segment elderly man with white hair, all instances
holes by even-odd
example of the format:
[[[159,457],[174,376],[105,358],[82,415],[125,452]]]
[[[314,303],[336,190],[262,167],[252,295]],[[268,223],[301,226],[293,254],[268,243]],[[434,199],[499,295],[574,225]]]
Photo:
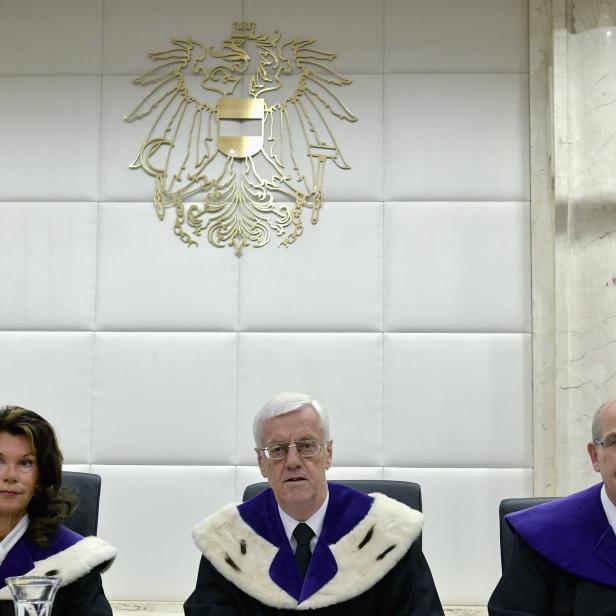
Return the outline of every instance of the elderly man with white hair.
[[[507,516],[507,520],[516,535],[511,557],[500,581],[489,601],[488,608],[490,616],[616,616],[616,400],[611,400],[598,407],[592,422],[592,441],[587,444],[587,450],[594,470],[602,475],[602,482],[580,492]]]
[[[423,523],[423,515],[379,493],[369,496],[338,484],[328,484],[325,474],[332,462],[332,449],[327,414],[318,402],[303,394],[281,393],[267,402],[254,419],[253,428],[258,462],[262,475],[269,480],[270,488],[241,505],[228,505],[196,526],[193,535],[202,557],[195,589],[183,606],[186,616],[264,616],[308,609],[313,614],[348,616],[442,616],[443,612],[428,565],[417,542]]]

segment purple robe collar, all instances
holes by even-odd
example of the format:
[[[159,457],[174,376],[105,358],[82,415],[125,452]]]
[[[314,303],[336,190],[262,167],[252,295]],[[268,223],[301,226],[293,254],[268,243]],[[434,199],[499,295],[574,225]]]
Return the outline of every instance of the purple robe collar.
[[[616,588],[616,536],[607,519],[600,499],[601,483],[583,491],[521,511],[510,514],[505,517],[512,528],[536,551],[556,566],[577,577]]]
[[[269,574],[271,579],[300,603],[314,594],[335,576],[338,570],[337,564],[329,546],[335,543],[351,531],[367,514],[374,502],[372,497],[338,484],[329,483],[329,500],[324,519],[322,531],[316,545],[303,582],[300,577],[292,550],[284,530],[273,491],[268,489],[238,507],[239,514],[243,520],[253,531],[279,549],[270,565]]]
[[[23,575],[31,571],[36,562],[40,561],[65,550],[75,544],[83,538],[80,535],[64,527],[60,526],[56,534],[50,542],[49,546],[42,548],[36,545],[27,535],[23,535],[6,556],[0,567],[0,588],[4,588],[6,577]]]

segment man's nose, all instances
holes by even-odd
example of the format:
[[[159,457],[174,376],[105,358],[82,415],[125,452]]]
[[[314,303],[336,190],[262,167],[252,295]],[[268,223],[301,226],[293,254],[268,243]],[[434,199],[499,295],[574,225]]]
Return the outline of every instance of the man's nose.
[[[286,463],[288,466],[295,467],[301,465],[301,457],[298,451],[296,446],[289,446],[287,452],[286,459]]]

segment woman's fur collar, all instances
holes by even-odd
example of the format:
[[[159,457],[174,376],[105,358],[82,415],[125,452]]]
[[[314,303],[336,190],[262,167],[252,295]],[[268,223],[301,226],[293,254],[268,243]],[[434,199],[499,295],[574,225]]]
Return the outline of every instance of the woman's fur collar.
[[[107,542],[95,536],[91,536],[82,539],[73,545],[62,551],[36,562],[33,568],[24,575],[34,576],[51,576],[60,578],[60,588],[77,580],[98,567],[105,569],[109,567],[115,558],[117,550]],[[0,590],[0,600],[11,600],[10,590],[6,586]]]

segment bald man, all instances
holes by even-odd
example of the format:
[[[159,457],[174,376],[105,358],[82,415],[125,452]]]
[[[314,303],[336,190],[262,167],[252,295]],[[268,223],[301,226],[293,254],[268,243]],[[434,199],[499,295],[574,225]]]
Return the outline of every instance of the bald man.
[[[586,490],[507,516],[507,521],[515,533],[514,548],[502,577],[489,601],[488,610],[491,616],[616,616],[616,400],[609,400],[595,412],[592,424],[592,441],[586,446],[594,470],[601,474],[602,482]]]

